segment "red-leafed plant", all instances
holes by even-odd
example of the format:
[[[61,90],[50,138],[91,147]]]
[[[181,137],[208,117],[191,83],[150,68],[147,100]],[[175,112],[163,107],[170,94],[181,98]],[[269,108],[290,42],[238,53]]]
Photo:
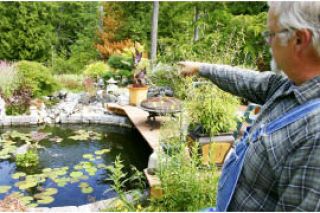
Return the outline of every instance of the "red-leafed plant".
[[[18,88],[13,91],[13,95],[11,97],[7,97],[0,87],[0,94],[1,98],[3,98],[6,103],[6,114],[9,115],[20,115],[27,112],[29,109],[32,98],[32,94],[31,90],[28,86],[22,85],[21,84]]]

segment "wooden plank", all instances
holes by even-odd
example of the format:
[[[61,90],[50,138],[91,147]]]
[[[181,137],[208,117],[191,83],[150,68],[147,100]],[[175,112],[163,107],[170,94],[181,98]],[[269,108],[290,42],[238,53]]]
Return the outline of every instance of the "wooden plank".
[[[156,128],[155,129],[151,131],[151,126],[150,124],[146,122],[148,117],[149,113],[141,109],[134,106],[126,105],[121,105],[113,103],[112,104],[108,104],[108,108],[116,108],[121,109],[125,111],[128,117],[149,145],[153,150],[158,150],[159,144],[159,135],[160,137],[159,128],[161,126],[156,126]],[[157,117],[157,121],[161,121],[161,117]]]

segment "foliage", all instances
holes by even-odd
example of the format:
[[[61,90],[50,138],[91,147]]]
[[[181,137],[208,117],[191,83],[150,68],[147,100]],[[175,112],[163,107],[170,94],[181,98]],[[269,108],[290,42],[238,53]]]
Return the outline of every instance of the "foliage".
[[[105,72],[110,71],[111,68],[106,64],[103,62],[96,62],[86,66],[83,72],[83,75],[87,76],[93,79],[98,79],[98,78],[103,76]]]
[[[133,68],[133,61],[132,57],[128,58],[120,55],[112,55],[108,60],[108,62],[107,62],[112,68],[119,69],[132,70]]]
[[[149,65],[142,64],[142,57],[143,53],[139,51],[135,44],[135,54],[132,55],[133,61],[133,68],[134,72],[133,77],[133,85],[134,87],[138,87],[145,86],[145,85],[147,82],[146,78],[147,70],[147,66]]]
[[[151,28],[151,21],[149,17],[148,17],[151,13],[151,4],[144,2],[104,2],[102,3],[105,14],[103,22],[103,32],[99,32],[100,41],[96,45],[99,51],[105,59],[109,58],[112,55],[120,55],[122,51],[127,52],[128,49],[132,49],[134,45],[133,41],[137,41],[147,43],[149,40],[146,32],[149,32]]]
[[[7,96],[11,96],[14,89],[18,87],[19,79],[18,73],[14,63],[12,63],[4,61],[0,61],[0,87],[5,95]]]
[[[160,171],[157,174],[161,183],[155,190],[162,190],[162,196],[153,198],[151,198],[151,203],[147,210],[160,212],[183,211],[190,212],[195,211],[199,211],[204,208],[210,206],[214,206],[216,202],[217,185],[219,176],[215,165],[208,165],[206,166],[202,165],[202,157],[198,155],[198,147],[196,146],[191,149],[191,158],[186,158],[186,148],[185,144],[181,144],[180,149],[174,153],[170,157],[166,155],[161,155]]]
[[[190,82],[187,89],[186,108],[190,117],[191,123],[191,129],[197,125],[201,125],[205,133],[213,136],[220,132],[228,132],[234,130],[236,127],[236,123],[234,119],[236,110],[239,103],[238,99],[230,94],[223,91],[214,85],[210,83],[200,85],[196,86],[195,84]]]
[[[20,86],[12,92],[12,97],[8,97],[5,93],[3,93],[0,87],[0,97],[4,99],[6,103],[6,114],[9,115],[20,115],[26,113],[29,109],[31,101],[32,93],[30,88],[26,86],[22,85]]]
[[[185,91],[186,84],[186,80],[180,77],[178,71],[177,73],[178,67],[176,66],[171,66],[160,63],[158,63],[155,67],[153,72],[149,72],[147,77],[151,80],[151,84],[155,86],[168,86],[172,88],[175,96],[183,100],[186,96]]]
[[[1,2],[0,7],[0,19],[2,20],[0,24],[0,35],[1,39],[0,52],[0,59],[13,60],[36,60],[44,63],[51,55],[51,46],[55,39],[54,32],[54,23],[51,22],[51,11],[52,7],[50,2]]]
[[[166,26],[165,28],[159,28],[159,48],[158,57],[161,62],[174,62],[182,60],[190,60],[203,61],[211,63],[223,63],[233,65],[242,65],[261,69],[264,70],[268,69],[270,56],[268,49],[263,43],[263,39],[260,33],[265,30],[266,16],[267,18],[265,3],[261,2],[254,3],[248,2],[234,3],[218,2],[199,2],[195,3],[191,2],[164,2],[160,8],[160,17],[167,17],[159,20],[159,25]],[[194,7],[198,6],[201,16],[197,22],[193,22]],[[199,29],[199,40],[195,43],[193,40],[194,27],[197,25]],[[243,13],[236,14],[232,14],[238,4],[241,4]],[[250,13],[248,8],[254,4],[255,8]]]
[[[85,91],[92,95],[95,94],[96,90],[95,84],[94,80],[89,77],[88,77],[86,78],[85,78],[82,84],[83,87]]]
[[[47,95],[48,95],[59,89],[59,85],[58,83],[53,77],[51,73],[48,68],[41,64],[36,62],[25,61],[21,61],[17,63],[18,73],[23,77],[22,80],[21,84],[31,88],[33,96],[36,97]]]
[[[135,203],[139,201],[139,195],[141,195],[142,190],[145,189],[145,183],[143,179],[143,174],[134,167],[131,167],[133,174],[131,177],[127,178],[127,173],[123,171],[124,167],[124,166],[120,158],[120,156],[117,156],[113,166],[111,165],[106,167],[110,174],[108,181],[109,180],[113,182],[112,186],[111,184],[111,189],[107,190],[106,192],[113,190],[118,194],[119,199],[114,201],[114,206],[106,210],[107,211],[127,211],[131,212],[135,211],[137,207]],[[130,193],[125,191],[125,185],[127,181],[133,182],[135,183],[136,189],[135,191],[130,191],[132,196],[132,200],[127,199],[127,194]]]
[[[16,156],[16,162],[17,166],[19,166],[25,168],[37,166],[39,163],[39,158],[37,154],[32,152],[27,152],[24,154],[20,154]]]
[[[54,75],[54,78],[58,81],[62,88],[64,88],[71,92],[76,92],[83,91],[82,85],[83,79],[84,81],[84,76],[82,75],[67,74],[63,74],[61,75]]]
[[[0,18],[2,21],[0,24],[0,35],[1,39],[0,52],[0,59],[15,60],[29,60],[41,62],[49,62],[52,66],[56,73],[66,72],[70,73],[79,72],[89,62],[98,58],[98,53],[94,46],[95,39],[97,38],[95,31],[98,30],[98,2],[1,2],[0,7]]]
[[[102,77],[105,82],[111,78],[114,78],[116,75],[116,73],[112,71],[107,71],[109,72],[105,72]]]

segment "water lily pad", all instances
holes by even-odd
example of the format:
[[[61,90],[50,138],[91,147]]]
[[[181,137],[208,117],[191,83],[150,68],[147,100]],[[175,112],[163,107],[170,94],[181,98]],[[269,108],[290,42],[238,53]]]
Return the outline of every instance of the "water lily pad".
[[[10,186],[0,186],[0,193],[6,193],[13,187]]]
[[[26,207],[31,208],[35,208],[39,205],[36,203],[30,203],[32,204],[27,204]]]
[[[35,181],[20,181],[22,182],[18,182],[14,185],[16,186],[21,190],[23,190],[37,186],[38,183]]]
[[[88,159],[93,158],[93,155],[91,154],[85,154],[84,153],[83,158]]]
[[[9,159],[11,156],[6,154],[4,155],[0,155],[0,159],[3,160]]]
[[[49,195],[53,195],[59,192],[58,191],[56,188],[47,188],[46,188],[44,193],[43,191],[44,194]]]
[[[43,193],[38,193],[33,195],[34,198],[40,200],[38,199],[43,199],[43,197],[49,196],[47,195],[46,194],[42,192]]]
[[[54,200],[54,198],[50,196],[44,196],[46,197],[41,197],[43,198],[39,200],[38,199],[37,204],[49,204],[53,202]]]
[[[96,159],[98,160],[103,158],[101,156],[97,156]]]
[[[9,195],[14,198],[19,199],[25,196],[24,195],[22,192],[14,192]]]
[[[68,183],[68,181],[58,181],[56,182],[59,187],[63,187],[67,185]]]
[[[99,150],[95,151],[95,154],[100,155],[110,152],[110,149],[101,149],[103,150]]]
[[[75,165],[73,168],[76,170],[80,170],[83,169],[83,166],[79,165]]]
[[[92,193],[93,192],[93,188],[91,187],[84,187],[86,188],[82,188],[81,191],[82,193],[87,194]]]
[[[81,181],[79,179],[73,178],[70,180],[70,183],[75,183]]]
[[[70,177],[74,178],[78,178],[82,176],[83,174],[83,172],[79,171],[75,171],[70,173]]]
[[[31,200],[32,202],[34,198],[30,196],[26,196],[20,199],[20,201],[24,203],[26,205],[30,203],[31,203]]]
[[[101,163],[96,166],[99,168],[106,168],[108,166],[102,163]]]
[[[88,180],[89,178],[89,176],[85,175],[84,175],[79,178],[82,180]]]
[[[85,169],[91,168],[95,166],[94,163],[90,162],[81,162],[83,166],[84,170]]]
[[[83,188],[89,187],[89,184],[85,182],[81,182],[78,186],[78,187]]]
[[[50,173],[52,170],[52,168],[45,168],[41,170],[43,171],[41,172],[46,173]]]
[[[26,174],[22,172],[18,172],[16,173],[11,175],[12,178],[15,179],[20,179],[18,178],[22,177],[26,176]]]

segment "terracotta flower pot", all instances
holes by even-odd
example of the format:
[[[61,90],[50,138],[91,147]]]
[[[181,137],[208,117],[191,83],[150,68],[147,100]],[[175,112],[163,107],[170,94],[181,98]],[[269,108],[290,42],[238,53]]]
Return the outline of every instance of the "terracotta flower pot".
[[[130,105],[139,105],[143,100],[147,99],[147,94],[149,86],[140,86],[128,85],[130,98],[129,101]]]

